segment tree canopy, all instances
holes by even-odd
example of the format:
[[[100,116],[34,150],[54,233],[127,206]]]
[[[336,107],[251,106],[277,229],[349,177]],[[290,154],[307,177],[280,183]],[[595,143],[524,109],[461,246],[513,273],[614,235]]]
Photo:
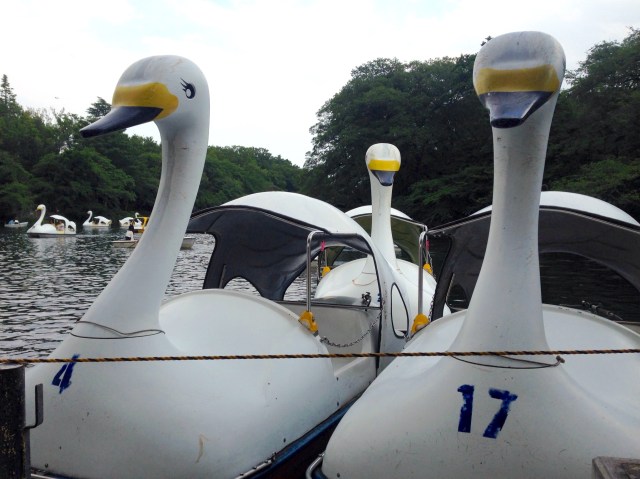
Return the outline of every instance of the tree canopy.
[[[469,214],[491,203],[492,181],[492,134],[487,114],[476,97],[471,80],[475,55],[463,54],[457,57],[405,62],[382,57],[353,68],[350,80],[318,109],[316,122],[311,128],[313,146],[302,169],[258,146],[209,147],[195,209],[213,206],[250,193],[268,190],[298,191],[327,201],[343,210],[370,203],[370,186],[363,155],[373,143],[390,142],[400,149],[403,163],[394,183],[394,207],[432,226]],[[53,110],[34,111],[21,107],[5,74],[0,81],[0,219],[23,218],[40,203],[73,219],[83,218],[89,209],[114,219],[136,212],[149,213],[155,200],[161,169],[161,148],[153,139],[119,133],[88,139],[80,138],[79,129],[110,111],[110,104],[101,98],[88,107],[86,117]],[[587,194],[615,204],[640,219],[640,136],[635,131],[640,122],[640,31],[632,28],[622,42],[602,42],[592,47],[576,70],[567,72],[565,86],[560,94],[551,131],[543,187]]]
[[[44,203],[50,212],[58,212],[72,219],[84,218],[88,209],[114,220],[137,212],[150,214],[156,196],[161,170],[161,147],[152,139],[118,132],[96,138],[84,139],[78,134],[81,128],[109,112],[111,107],[104,99],[100,98],[88,108],[86,117],[51,110],[45,111],[25,110],[18,104],[7,77],[3,75],[0,87],[0,217],[5,221],[12,218],[27,219],[39,203]],[[198,209],[219,204],[242,195],[265,190],[298,191],[302,170],[279,156],[275,157],[263,148],[210,146],[208,150],[205,169],[195,206]]]
[[[321,107],[317,114],[318,122],[312,127],[313,147],[305,164],[306,173],[302,188],[305,193],[321,198],[345,210],[370,202],[369,182],[364,162],[365,152],[371,144],[382,142],[394,143],[400,150],[403,164],[394,184],[394,206],[416,219],[435,225],[467,215],[491,203],[492,179],[492,135],[487,113],[482,107],[473,89],[472,72],[475,55],[462,55],[458,57],[403,63],[395,59],[377,59],[354,69],[348,83]],[[640,114],[640,32],[632,28],[623,42],[605,42],[595,45],[576,71],[567,73],[567,86],[560,95],[549,142],[545,184],[548,189],[562,189],[594,196],[617,205],[640,219],[640,204],[636,201],[640,135],[635,134]]]

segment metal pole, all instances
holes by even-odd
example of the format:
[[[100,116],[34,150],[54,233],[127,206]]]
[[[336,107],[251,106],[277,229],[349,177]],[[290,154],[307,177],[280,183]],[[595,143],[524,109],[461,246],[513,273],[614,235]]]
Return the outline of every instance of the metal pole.
[[[311,253],[312,241],[315,234],[320,233],[319,231],[313,231],[308,234],[307,241],[307,264],[306,277],[307,281],[306,302],[306,310],[310,312],[311,302]]]
[[[418,314],[423,314],[423,277],[424,271],[423,267],[424,265],[423,248],[425,248],[427,231],[423,231],[419,237],[419,266],[418,270],[419,274],[418,283]]]
[[[30,467],[28,455],[28,433],[25,429],[25,374],[23,365],[6,364],[0,366],[0,476],[5,479],[30,478]]]

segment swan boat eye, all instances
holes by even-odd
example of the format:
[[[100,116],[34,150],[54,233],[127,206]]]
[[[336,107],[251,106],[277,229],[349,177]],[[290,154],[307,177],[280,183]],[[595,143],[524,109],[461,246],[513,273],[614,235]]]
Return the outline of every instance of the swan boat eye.
[[[189,99],[191,99],[195,97],[196,91],[195,86],[191,83],[188,82],[183,79],[181,79],[181,85],[182,89],[185,93],[186,97]]]

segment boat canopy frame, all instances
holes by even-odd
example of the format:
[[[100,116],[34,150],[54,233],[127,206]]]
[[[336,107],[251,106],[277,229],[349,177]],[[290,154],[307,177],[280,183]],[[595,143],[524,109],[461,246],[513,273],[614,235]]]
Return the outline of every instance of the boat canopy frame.
[[[262,297],[275,301],[282,301],[288,288],[306,269],[308,261],[318,256],[325,248],[347,246],[365,254],[374,256],[371,246],[366,238],[356,233],[348,234],[331,232],[325,228],[277,213],[271,210],[245,205],[223,205],[205,209],[192,214],[187,229],[188,234],[199,233],[212,234],[216,240],[203,283],[203,289],[217,288],[222,289],[233,279],[242,278],[250,282]]]

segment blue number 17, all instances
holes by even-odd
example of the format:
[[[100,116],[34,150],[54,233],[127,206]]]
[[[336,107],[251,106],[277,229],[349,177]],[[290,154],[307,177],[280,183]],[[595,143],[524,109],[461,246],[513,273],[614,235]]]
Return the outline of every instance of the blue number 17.
[[[484,437],[496,439],[503,426],[508,416],[511,403],[516,400],[518,396],[509,392],[509,391],[490,388],[489,395],[493,398],[501,400],[501,404],[499,409],[483,433]],[[473,405],[474,385],[462,385],[457,390],[462,394],[463,400],[463,404],[460,410],[460,416],[458,430],[460,432],[470,433]]]

